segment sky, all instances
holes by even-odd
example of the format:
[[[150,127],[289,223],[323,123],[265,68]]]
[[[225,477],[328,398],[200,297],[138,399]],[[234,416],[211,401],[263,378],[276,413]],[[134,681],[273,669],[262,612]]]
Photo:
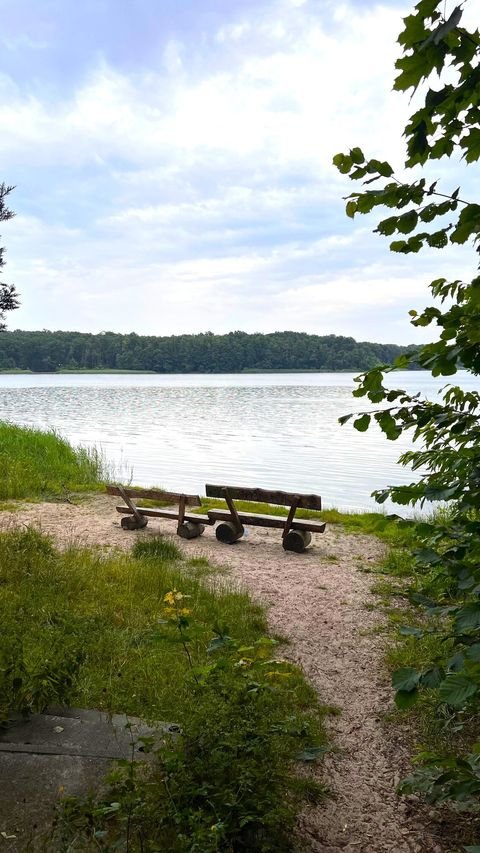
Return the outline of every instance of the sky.
[[[405,158],[401,131],[412,108],[408,96],[392,92],[398,33],[412,4],[399,0],[349,0],[57,0],[0,0],[0,180],[17,187],[9,199],[17,217],[2,225],[2,243],[7,249],[3,280],[18,286],[22,307],[8,318],[9,328],[131,332],[158,335],[204,332],[293,330],[393,343],[415,343],[429,338],[430,330],[414,330],[407,311],[429,303],[428,282],[440,276],[473,277],[474,253],[463,248],[403,256],[390,253],[386,239],[372,234],[375,217],[345,218],[343,197],[356,188],[332,167],[332,155],[358,145],[370,156],[388,160],[400,170]],[[456,164],[438,169],[447,189],[453,190],[464,171]]]

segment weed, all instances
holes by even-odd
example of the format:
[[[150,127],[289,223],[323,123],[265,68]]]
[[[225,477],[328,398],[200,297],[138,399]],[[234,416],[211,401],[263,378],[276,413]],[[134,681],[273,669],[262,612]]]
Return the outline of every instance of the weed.
[[[133,557],[139,559],[155,559],[163,561],[178,561],[183,559],[183,554],[173,541],[158,536],[150,539],[140,539],[136,541],[133,547],[132,552]]]

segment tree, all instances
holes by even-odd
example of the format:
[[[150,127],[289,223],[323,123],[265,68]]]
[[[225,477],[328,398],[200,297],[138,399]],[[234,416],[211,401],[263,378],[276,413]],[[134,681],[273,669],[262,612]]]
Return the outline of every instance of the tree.
[[[393,675],[398,707],[409,707],[423,689],[435,690],[438,702],[448,707],[448,716],[477,719],[480,712],[480,394],[448,384],[436,403],[385,387],[385,374],[394,368],[386,365],[359,376],[355,397],[366,397],[381,408],[355,416],[354,427],[365,431],[374,417],[389,440],[394,440],[405,430],[412,430],[414,440],[423,444],[419,449],[403,454],[399,461],[425,472],[418,481],[406,486],[394,486],[375,494],[380,503],[389,496],[400,505],[446,500],[449,510],[416,527],[420,542],[416,555],[417,569],[424,572],[425,589],[410,596],[444,626],[440,633],[451,653],[432,661],[422,673],[409,666]],[[398,40],[403,52],[396,64],[395,90],[421,92],[421,106],[411,115],[404,132],[407,144],[406,170],[459,154],[467,165],[480,158],[480,33],[461,27],[462,6],[446,11],[445,0],[420,0],[408,18]],[[418,252],[425,246],[446,250],[452,245],[470,243],[475,251],[480,252],[480,204],[464,198],[459,188],[446,188],[423,177],[409,182],[398,178],[388,161],[366,158],[358,146],[333,158],[340,172],[369,186],[347,197],[346,212],[350,218],[384,206],[395,212],[378,222],[375,232],[393,238],[389,249],[405,254]],[[439,277],[429,285],[435,303],[420,313],[410,311],[414,327],[436,324],[440,332],[436,340],[419,348],[415,358],[435,376],[453,376],[460,366],[476,375],[480,375],[480,275],[467,282]],[[456,800],[478,812],[480,800],[480,748],[478,742],[455,756],[430,755],[404,788],[426,792],[432,801]],[[393,367],[406,367],[413,358],[410,354],[397,359]],[[426,632],[436,632],[436,623],[431,623]]]
[[[4,322],[6,312],[16,309],[19,306],[18,295],[14,286],[0,282],[0,332],[6,328]],[[15,215],[6,205],[5,200],[10,193],[14,188],[3,183],[0,186],[0,222],[9,220]],[[5,264],[4,256],[5,249],[0,246],[0,272]]]

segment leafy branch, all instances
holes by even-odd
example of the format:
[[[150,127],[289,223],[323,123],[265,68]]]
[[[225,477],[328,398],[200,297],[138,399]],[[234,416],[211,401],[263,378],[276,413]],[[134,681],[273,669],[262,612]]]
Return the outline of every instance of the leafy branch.
[[[410,591],[410,602],[424,609],[427,620],[440,620],[440,637],[452,654],[431,661],[423,671],[409,665],[393,674],[397,706],[408,709],[426,691],[461,724],[465,715],[477,719],[480,712],[480,394],[451,384],[442,390],[440,401],[433,402],[385,387],[384,375],[416,363],[436,376],[454,376],[460,368],[480,376],[480,276],[468,282],[438,278],[429,284],[434,303],[420,312],[412,308],[410,314],[413,327],[437,326],[438,338],[399,358],[392,366],[380,366],[358,377],[354,397],[366,397],[373,405],[388,402],[396,405],[340,418],[342,424],[353,418],[353,426],[363,433],[375,420],[388,439],[394,440],[409,429],[421,448],[404,452],[398,461],[419,473],[419,479],[405,486],[391,486],[373,494],[380,504],[389,498],[402,506],[444,501],[449,510],[415,526],[418,543],[414,556],[416,577],[425,579],[425,589]],[[405,128],[407,169],[452,155],[457,150],[468,165],[480,159],[480,33],[459,27],[462,10],[458,5],[447,16],[442,14],[440,0],[421,0],[404,20],[404,28],[398,39],[403,54],[396,62],[395,90],[406,91],[425,86],[422,106],[411,116]],[[441,249],[469,242],[480,252],[480,204],[462,199],[459,188],[450,194],[437,192],[437,180],[428,185],[424,177],[410,183],[397,179],[387,160],[367,159],[360,148],[354,147],[346,154],[336,154],[334,164],[342,174],[368,185],[382,178],[387,180],[383,187],[353,193],[346,198],[346,214],[351,218],[380,207],[397,210],[379,222],[374,232],[385,236],[402,235],[390,243],[390,250],[404,254],[416,253],[426,246]],[[421,754],[419,768],[403,785],[404,792],[420,791],[432,802],[449,802],[474,811],[480,810],[480,747],[476,742],[459,755]],[[451,220],[434,232],[421,231],[422,224],[451,215]],[[405,626],[404,636],[421,637],[425,631]],[[432,75],[438,75],[440,89],[429,86]],[[480,850],[479,845],[463,849]]]

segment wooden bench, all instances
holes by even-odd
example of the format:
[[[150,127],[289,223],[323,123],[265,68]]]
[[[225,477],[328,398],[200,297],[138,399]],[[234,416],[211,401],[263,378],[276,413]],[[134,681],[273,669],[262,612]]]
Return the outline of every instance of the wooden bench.
[[[177,520],[177,534],[183,538],[190,539],[198,537],[203,533],[206,525],[211,525],[216,523],[206,515],[188,513],[185,508],[193,506],[197,507],[201,506],[201,498],[197,495],[191,495],[169,492],[162,490],[135,488],[128,488],[121,485],[110,484],[105,487],[108,494],[122,497],[125,503],[115,509],[124,516],[121,520],[122,529],[131,530],[140,529],[146,526],[149,518],[161,518]],[[139,506],[132,500],[137,498],[158,501],[168,504],[178,504],[178,510]]]
[[[208,517],[213,522],[219,521],[216,530],[217,540],[230,544],[242,537],[244,533],[244,524],[282,529],[282,543],[284,549],[301,553],[310,542],[312,532],[323,533],[325,529],[325,522],[295,518],[296,509],[321,510],[322,505],[320,496],[259,489],[206,484],[206,497],[222,498],[226,501],[228,509],[208,509]],[[237,510],[234,500],[266,503],[289,507],[288,515],[284,517]]]

